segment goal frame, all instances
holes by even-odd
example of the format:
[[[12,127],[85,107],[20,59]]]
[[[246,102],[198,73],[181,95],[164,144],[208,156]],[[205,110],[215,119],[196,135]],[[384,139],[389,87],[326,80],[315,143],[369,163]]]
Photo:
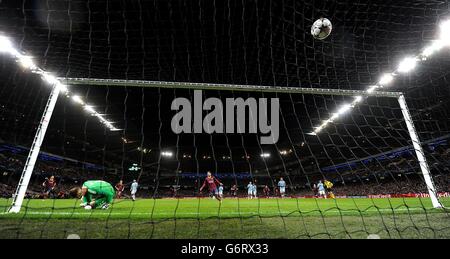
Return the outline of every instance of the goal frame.
[[[334,89],[292,87],[270,86],[246,85],[222,84],[199,83],[177,82],[134,80],[110,79],[82,78],[57,78],[60,82],[68,86],[85,85],[89,85],[102,87],[109,86],[132,87],[157,88],[172,88],[200,90],[214,90],[264,92],[321,95],[348,96],[377,97],[396,98],[399,104],[422,172],[432,204],[434,208],[443,208],[442,204],[439,200],[435,186],[431,176],[430,169],[420,140],[416,130],[406,102],[403,92],[373,91]],[[45,134],[53,113],[60,91],[58,86],[54,84],[43,114],[27,159],[9,211],[11,213],[19,213],[36,163]]]

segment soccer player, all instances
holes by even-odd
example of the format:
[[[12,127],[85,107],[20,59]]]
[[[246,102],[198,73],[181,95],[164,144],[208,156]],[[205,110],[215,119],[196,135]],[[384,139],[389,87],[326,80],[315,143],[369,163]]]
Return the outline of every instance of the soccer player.
[[[49,178],[46,178],[44,183],[42,184],[44,188],[44,198],[49,198],[51,195],[51,198],[55,198],[56,194],[56,190],[55,192],[56,186],[56,181],[54,176],[52,176],[48,179]]]
[[[125,188],[123,184],[123,181],[121,180],[115,185],[116,195],[116,199],[121,199],[122,195],[123,192]]]
[[[223,199],[223,194],[224,188],[222,183],[220,184],[219,185],[218,190],[218,194],[221,199]]]
[[[333,186],[333,183],[329,181],[326,179],[324,179],[324,184],[326,188],[326,191],[330,197],[330,198],[334,199],[335,197],[335,196],[332,190]]]
[[[135,201],[136,199],[136,194],[138,190],[138,186],[139,186],[136,180],[133,180],[133,183],[132,183],[130,188],[132,200]]]
[[[176,195],[176,190],[174,186],[172,184],[169,188],[169,193],[171,197],[175,197]]]
[[[208,171],[206,179],[205,179],[203,184],[200,189],[200,193],[204,189],[206,185],[208,185],[209,191],[212,196],[216,198],[220,202],[222,202],[222,200],[219,196],[219,194],[218,189],[216,184],[222,185],[220,184],[223,184],[219,181],[213,176],[212,177],[212,173]]]
[[[237,195],[238,188],[236,184],[235,184],[231,187],[230,192],[230,194],[234,197],[238,196]]]
[[[318,192],[317,185],[314,183],[312,188],[314,196],[314,197],[318,197]]]
[[[263,190],[263,192],[266,198],[269,198],[270,194],[270,189],[266,184]]]
[[[255,199],[257,199],[257,187],[256,183],[257,182],[253,183],[252,188],[252,194]]]
[[[285,197],[286,187],[286,183],[282,177],[281,177],[278,183],[278,185],[281,197],[283,198]]]
[[[253,184],[254,183],[250,182],[249,183],[246,188],[247,188],[248,192],[248,199],[252,199],[253,197]]]
[[[319,180],[319,183],[317,185],[319,197],[323,197],[323,198],[327,199],[327,197],[324,185],[321,180],[320,182]]]
[[[70,190],[70,193],[72,197],[82,198],[82,202],[80,206],[88,210],[98,208],[104,209],[108,209],[112,203],[115,195],[115,191],[113,186],[109,183],[99,180],[94,180],[90,181],[86,181],[81,188],[77,187]]]

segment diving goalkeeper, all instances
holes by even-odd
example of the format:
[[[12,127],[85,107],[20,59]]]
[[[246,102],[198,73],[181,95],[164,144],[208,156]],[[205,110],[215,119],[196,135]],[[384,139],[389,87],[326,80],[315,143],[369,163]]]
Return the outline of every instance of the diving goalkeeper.
[[[104,181],[95,180],[93,181],[87,181],[83,184],[82,188],[78,187],[74,188],[70,191],[71,195],[82,199],[80,206],[88,210],[98,208],[104,209],[108,209],[112,203],[115,195],[115,191],[112,185]]]

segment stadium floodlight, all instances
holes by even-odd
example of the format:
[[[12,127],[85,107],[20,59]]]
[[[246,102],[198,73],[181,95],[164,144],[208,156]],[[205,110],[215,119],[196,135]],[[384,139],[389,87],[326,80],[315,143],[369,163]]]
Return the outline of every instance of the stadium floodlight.
[[[10,39],[4,36],[0,36],[0,53],[12,53],[16,52],[14,48]]]
[[[84,108],[86,111],[93,115],[93,114],[97,113],[96,112],[93,107],[94,106],[86,105],[85,104]]]
[[[353,106],[351,107],[354,107],[358,104],[362,102],[364,98],[362,97],[364,96],[356,96],[351,105]]]
[[[271,156],[270,153],[262,153],[260,156],[263,158],[269,158]]]
[[[381,87],[378,85],[374,85],[370,87],[367,91],[368,93],[372,93],[373,92],[379,88]]]
[[[334,113],[330,119],[329,120],[330,122],[334,122],[337,118],[338,120],[339,114],[335,113]]]
[[[352,109],[355,105],[355,103],[351,104],[346,104],[341,107],[338,111],[339,112],[334,113],[331,118],[325,121],[311,133],[306,134],[309,135],[315,136],[319,133],[331,123],[338,119],[339,117],[340,116],[346,113]],[[358,96],[355,100],[361,101],[363,99],[362,96]]]
[[[354,103],[360,103],[363,99],[363,97],[361,96],[356,96],[354,100]]]
[[[388,73],[389,74],[384,74],[381,78],[379,82],[379,83],[381,86],[385,86],[389,84],[393,81],[394,78],[392,74]]]
[[[346,113],[353,107],[349,104],[345,104],[345,105],[341,107],[337,113],[339,115],[341,115]]]
[[[286,156],[290,154],[291,152],[292,154],[292,150],[290,149],[288,150],[280,150],[280,154],[283,156]]]
[[[412,71],[417,65],[417,59],[412,57],[407,57],[400,63],[397,71],[401,73],[408,73]]]
[[[74,95],[73,97],[72,95],[72,100],[76,103],[81,105],[85,105],[84,101],[82,100],[80,96],[76,95]]]
[[[22,67],[26,69],[35,70],[36,68],[36,66],[33,61],[31,57],[29,56],[21,55],[23,56],[18,57],[18,61]]]
[[[314,130],[314,132],[310,134],[312,135],[316,135],[320,133],[324,128],[322,125],[318,127]]]
[[[44,73],[46,72],[42,73],[42,77],[44,81],[53,86],[53,85],[60,84],[59,80],[54,76],[48,73]]]
[[[173,153],[169,151],[163,151],[162,153],[161,151],[161,156],[166,157],[172,157],[173,155]]]
[[[105,124],[109,122],[104,118],[102,114],[96,113],[93,115],[98,118],[101,122]]]
[[[58,87],[61,92],[65,94],[68,93],[68,89],[67,85],[62,84],[58,82],[59,83],[55,86]]]
[[[104,123],[109,129],[113,129],[114,127],[112,124],[112,122],[105,120],[104,119]]]
[[[330,120],[327,120],[322,123],[322,127],[325,127],[329,124]]]
[[[66,96],[70,98],[71,95],[69,91],[68,86],[62,83],[58,78],[47,72],[39,68],[33,61],[32,57],[22,54],[17,50],[14,47],[11,41],[8,37],[0,35],[0,53],[8,53],[12,54],[15,58],[17,63],[19,63],[23,68],[28,69],[32,71],[32,73],[39,74],[44,81],[55,88],[61,93],[66,94]],[[119,131],[119,129],[115,128],[111,123],[107,123],[107,121],[101,117],[97,116],[100,120],[100,121],[106,125],[110,130]],[[72,100],[81,105],[85,105],[84,101],[78,96],[72,96]],[[97,115],[95,111],[91,106],[86,106],[85,109],[93,115]]]
[[[435,53],[436,52],[440,50],[444,47],[444,44],[442,40],[439,40],[435,41],[429,46],[424,49],[422,53],[423,58],[425,58],[429,57]]]
[[[440,39],[445,46],[450,46],[450,20],[449,20],[442,22],[440,25]]]

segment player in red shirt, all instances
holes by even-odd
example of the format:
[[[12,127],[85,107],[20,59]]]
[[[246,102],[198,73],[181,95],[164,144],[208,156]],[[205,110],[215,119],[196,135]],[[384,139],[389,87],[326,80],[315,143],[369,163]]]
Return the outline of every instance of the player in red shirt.
[[[214,176],[212,176],[211,172],[207,171],[207,176],[201,188],[200,189],[200,193],[204,189],[207,184],[209,189],[209,190],[212,195],[220,202],[222,202],[222,200],[220,197],[217,186],[218,185],[222,184],[221,182],[217,180]]]
[[[270,196],[270,189],[266,184],[263,190],[264,194],[266,197],[267,198],[271,197]]]
[[[123,184],[123,181],[121,180],[115,185],[116,193],[116,199],[121,199],[122,195],[123,192],[125,188]]]
[[[48,179],[47,177],[44,183],[42,184],[45,189],[44,190],[44,198],[48,198],[50,197],[55,198],[56,196],[56,185],[57,187],[56,181],[54,176],[52,176]]]

